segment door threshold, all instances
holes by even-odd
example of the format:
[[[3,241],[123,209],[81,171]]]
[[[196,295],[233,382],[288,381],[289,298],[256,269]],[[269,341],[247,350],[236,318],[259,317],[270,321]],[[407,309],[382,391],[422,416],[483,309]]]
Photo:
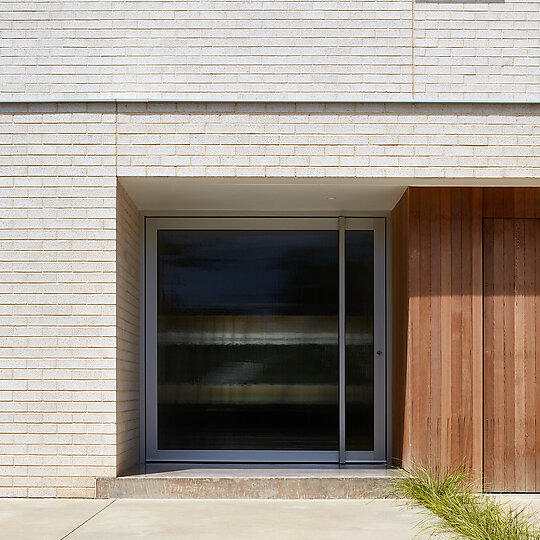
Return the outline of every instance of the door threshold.
[[[320,471],[324,475],[325,471],[336,471],[345,470],[370,472],[395,470],[392,466],[388,466],[385,462],[365,463],[349,463],[345,464],[331,463],[233,463],[197,462],[147,462],[130,469],[125,476],[139,475],[143,474],[177,473],[187,477],[191,472],[198,475],[205,472],[218,471],[225,471],[233,473],[235,471],[249,471],[255,474],[272,476],[278,471],[297,471],[298,473]]]

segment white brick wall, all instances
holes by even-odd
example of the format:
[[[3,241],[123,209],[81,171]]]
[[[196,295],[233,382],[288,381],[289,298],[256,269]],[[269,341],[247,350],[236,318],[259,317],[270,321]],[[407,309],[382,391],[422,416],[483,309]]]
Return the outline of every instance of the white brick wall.
[[[496,2],[440,3],[430,0],[416,2],[414,12],[414,90],[416,98],[457,100],[472,98],[480,100],[502,99],[509,100],[540,100],[540,3],[528,0]]]
[[[122,186],[117,185],[116,232],[116,281],[117,307],[116,316],[117,348],[116,352],[117,426],[117,474],[123,474],[139,462],[140,430],[140,411],[139,378],[140,369],[139,354],[139,278],[140,270],[139,247],[139,217],[137,209]]]
[[[118,129],[118,176],[246,176],[404,178],[538,178],[540,167],[540,105],[457,105],[357,104],[184,104],[162,103],[158,104],[119,104]]]
[[[410,58],[411,17],[410,0],[304,1],[277,0],[265,1],[240,0],[202,1],[95,1],[1,2],[2,95],[29,99],[54,98],[148,98],[235,99],[297,97],[307,94],[328,98],[378,96],[410,92],[411,63]]]
[[[0,496],[94,496],[95,476],[115,474],[116,470],[116,316],[116,217],[115,136],[114,106],[108,105],[54,105],[0,106],[0,358],[1,365],[0,398]]]
[[[408,0],[319,0],[123,1],[96,0],[90,1],[37,0],[20,2],[0,1],[0,97],[7,99],[121,99],[278,100],[451,99],[501,99],[540,100],[540,2],[536,0],[506,0],[502,2],[424,2]]]

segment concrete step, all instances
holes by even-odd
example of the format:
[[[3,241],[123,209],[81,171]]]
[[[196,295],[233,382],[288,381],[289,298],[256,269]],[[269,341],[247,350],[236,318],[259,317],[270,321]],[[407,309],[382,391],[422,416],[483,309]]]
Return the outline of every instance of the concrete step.
[[[232,499],[338,499],[393,498],[394,494],[393,482],[397,475],[397,471],[388,468],[350,469],[268,469],[241,469],[191,468],[159,470],[159,466],[149,466],[143,471],[116,478],[97,478],[97,497],[102,498]]]

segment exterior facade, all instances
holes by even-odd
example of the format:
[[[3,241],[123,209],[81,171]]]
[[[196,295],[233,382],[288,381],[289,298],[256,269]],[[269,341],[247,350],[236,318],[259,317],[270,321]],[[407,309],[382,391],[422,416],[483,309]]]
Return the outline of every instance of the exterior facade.
[[[411,463],[431,459],[446,465],[463,464],[484,475],[486,490],[534,492],[540,490],[540,452],[537,332],[540,140],[540,1],[457,2],[366,1],[360,2],[1,2],[0,31],[0,370],[0,496],[93,497],[97,478],[118,476],[146,460],[274,461]],[[232,346],[282,347],[286,358],[314,357],[334,362],[325,381],[302,376],[301,366],[284,382],[273,374],[254,380],[243,352],[198,386],[159,362],[168,341],[183,349],[178,361],[202,365]],[[237,238],[250,237],[251,254],[272,243],[271,234],[259,231],[276,231],[275,252],[285,266],[305,259],[286,302],[273,288],[250,314],[238,308],[255,272],[245,261],[228,293],[237,295],[217,306],[213,287],[235,265],[223,262],[229,254],[249,251]],[[208,394],[230,407],[239,400],[270,431],[256,439],[242,439],[242,426],[206,440],[186,419]],[[213,245],[232,247],[219,251],[221,275],[207,265],[197,274],[166,274],[166,260],[203,249],[207,231],[219,232]],[[280,405],[307,407],[284,434],[274,413],[254,408],[273,401],[278,390]],[[347,390],[355,371],[348,368],[349,351],[367,358],[362,377]],[[167,275],[172,284],[187,282],[175,307],[168,307]],[[314,292],[330,272],[327,301],[313,302]],[[353,261],[354,241],[367,231],[366,242]],[[197,288],[206,274],[214,303]],[[212,425],[207,408],[196,417],[208,431]],[[162,418],[159,410],[172,402],[181,410]],[[256,358],[277,358],[283,355],[257,348]],[[303,436],[299,428],[311,414],[315,420]],[[191,231],[168,240],[160,231]],[[304,311],[275,307],[290,302]]]

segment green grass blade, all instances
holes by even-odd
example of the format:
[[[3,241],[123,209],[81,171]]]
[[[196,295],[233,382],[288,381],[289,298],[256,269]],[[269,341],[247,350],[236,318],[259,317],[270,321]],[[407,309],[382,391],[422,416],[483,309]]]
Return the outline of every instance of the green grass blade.
[[[447,538],[459,540],[540,540],[540,532],[536,525],[535,515],[526,513],[523,509],[516,509],[493,497],[478,493],[469,475],[464,467],[452,470],[430,465],[417,466],[410,470],[403,470],[401,476],[396,482],[395,488],[398,495],[406,499],[414,506],[426,510],[426,519],[421,523],[423,530],[434,536],[443,535]]]

